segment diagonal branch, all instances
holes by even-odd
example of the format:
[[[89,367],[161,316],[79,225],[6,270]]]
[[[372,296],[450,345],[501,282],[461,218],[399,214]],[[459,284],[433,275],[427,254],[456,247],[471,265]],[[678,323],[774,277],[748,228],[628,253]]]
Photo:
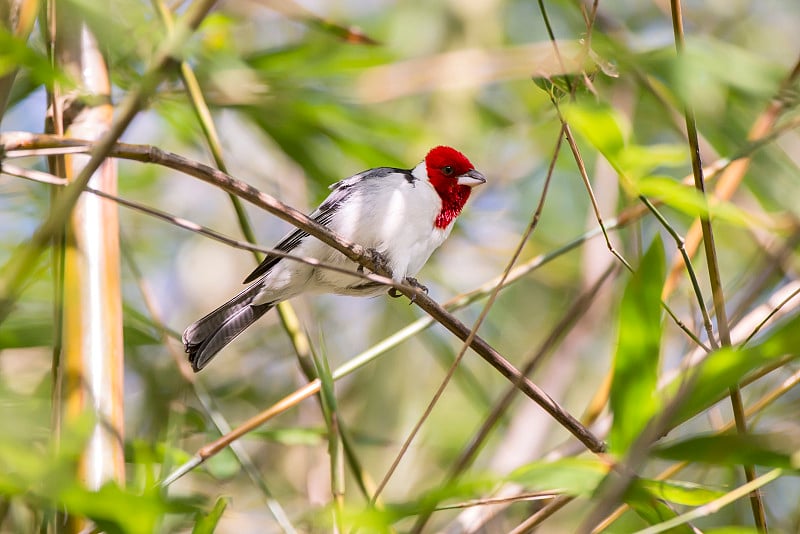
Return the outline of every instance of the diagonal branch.
[[[375,262],[375,258],[362,246],[350,243],[299,211],[284,204],[273,197],[212,167],[181,156],[163,151],[155,147],[118,143],[111,146],[108,155],[159,164],[185,173],[240,197],[301,229],[337,250],[353,261],[380,275],[391,277],[391,273]],[[517,385],[520,390],[540,406],[563,426],[591,451],[597,453],[605,451],[605,444],[540,388],[521,373],[480,336],[475,335],[470,342],[470,347],[505,377]],[[423,292],[410,286],[401,286],[400,291],[434,319],[463,341],[468,341],[472,330]],[[0,135],[0,142],[7,152],[15,148],[29,148],[35,141],[45,145],[68,146],[89,150],[95,145],[84,141],[66,141],[56,136],[36,136],[29,134]]]

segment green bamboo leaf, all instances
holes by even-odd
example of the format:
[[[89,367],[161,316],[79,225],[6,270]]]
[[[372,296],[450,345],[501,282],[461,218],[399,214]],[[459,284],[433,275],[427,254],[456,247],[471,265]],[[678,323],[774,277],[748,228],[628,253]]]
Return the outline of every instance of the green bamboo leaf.
[[[766,98],[772,95],[784,72],[776,65],[764,61],[749,49],[706,36],[693,36],[687,40],[686,52],[679,60],[675,60],[674,73],[678,88],[687,102],[705,102],[709,95],[724,95],[724,91],[734,88],[747,94],[752,98],[759,97]]]
[[[677,516],[665,520],[640,531],[641,534],[654,534],[662,532],[674,532],[676,528],[680,528],[683,525],[688,525],[692,521],[717,513],[720,509],[746,497],[750,493],[781,477],[783,473],[781,469],[774,469],[726,493],[718,499],[707,505],[694,508]]]
[[[205,462],[205,467],[211,476],[219,480],[227,480],[232,478],[241,471],[241,465],[233,452],[228,448],[225,449],[211,457]]]
[[[686,165],[688,158],[688,153],[685,146],[669,144],[640,145],[630,144],[620,154],[620,166],[628,176],[640,178],[648,175],[660,168],[671,168]]]
[[[565,118],[572,128],[576,131],[598,150],[616,167],[619,162],[619,155],[625,146],[628,128],[622,117],[610,106],[592,103],[580,103],[564,107],[564,114]]]
[[[122,488],[113,483],[107,483],[97,491],[89,491],[75,484],[67,488],[58,495],[58,502],[68,513],[89,518],[103,531],[112,533],[143,534],[152,533],[161,517],[167,513],[184,513],[192,511],[193,507],[185,502],[177,501],[167,501],[160,496],[156,488],[141,494]]]
[[[315,446],[323,443],[327,436],[327,429],[316,427],[309,428],[295,427],[290,428],[286,428],[264,429],[255,431],[248,434],[248,438],[262,439],[280,444],[286,446]]]
[[[726,527],[713,528],[703,530],[704,534],[760,534],[760,532],[757,528],[753,527],[735,526],[724,526]]]
[[[684,146],[667,144],[641,145],[634,144],[628,139],[630,127],[622,116],[609,107],[595,104],[577,104],[565,108],[564,114],[571,127],[599,151],[619,174],[623,185],[630,194],[638,194],[636,182],[659,168],[685,165],[688,155]]]
[[[198,514],[197,518],[192,530],[192,534],[213,534],[226,508],[230,501],[230,499],[226,497],[219,497],[211,511],[206,514]]]
[[[700,506],[724,495],[724,491],[712,489],[702,485],[683,481],[669,480],[638,479],[636,484],[658,498],[672,503],[689,506]]]
[[[0,25],[0,77],[20,68],[25,68],[36,85],[51,85],[57,82],[64,84],[68,87],[75,86],[64,73],[56,69],[51,63],[46,54],[28,46],[27,41],[14,35],[6,28]]]
[[[662,481],[643,479],[636,479],[625,495],[624,500],[634,511],[641,518],[651,526],[674,520],[678,517],[678,512],[668,503],[674,503],[695,506],[704,504],[724,494],[724,492],[714,492],[701,487],[695,484],[690,484],[674,481]],[[679,524],[670,532],[691,534],[694,532],[687,524]]]
[[[509,480],[519,483],[536,490],[558,490],[570,495],[581,496],[590,496],[610,470],[608,465],[596,459],[566,458],[552,462],[536,462],[520,467],[509,476]]]
[[[649,197],[657,198],[666,204],[682,212],[694,217],[710,217],[740,226],[751,226],[758,221],[744,211],[729,202],[716,201],[710,202],[708,198],[691,186],[680,183],[671,178],[658,176],[649,176],[640,180],[636,184],[639,193]]]
[[[742,465],[758,465],[788,469],[800,469],[800,442],[791,440],[786,434],[774,435],[765,434],[725,435],[704,435],[662,445],[653,451],[654,456],[666,459],[731,466]]]
[[[700,413],[728,394],[730,388],[743,380],[747,375],[763,366],[773,363],[777,359],[788,355],[796,358],[800,353],[797,348],[800,344],[800,316],[796,316],[782,325],[773,329],[764,336],[758,344],[752,345],[745,349],[731,348],[724,348],[709,354],[703,362],[696,368],[689,370],[692,382],[689,390],[679,393],[684,396],[671,423],[677,425]],[[687,376],[683,373],[664,389],[670,395],[674,395],[681,391],[681,387],[687,380]]]
[[[661,294],[665,273],[665,260],[662,242],[657,236],[625,289],[619,313],[617,349],[614,360],[613,379],[610,396],[610,406],[614,416],[609,438],[609,445],[612,452],[622,455],[637,438],[661,405],[656,394],[661,333]]]
[[[24,403],[20,403],[22,398],[0,390],[0,415],[0,419],[15,422],[6,426],[0,436],[0,498],[20,501],[38,509],[61,510],[71,515],[90,518],[102,531],[113,533],[147,533],[156,531],[155,525],[166,513],[183,513],[195,510],[185,501],[165,498],[157,487],[150,483],[128,489],[110,482],[97,490],[88,490],[76,473],[76,466],[94,427],[90,412],[72,420],[62,431],[59,441],[49,440],[49,433],[41,432],[42,416],[41,409],[46,407],[45,399],[26,398]]]
[[[633,509],[635,513],[649,525],[657,525],[663,522],[676,518],[678,514],[664,502],[659,500],[646,491],[637,491],[633,487],[626,497],[626,503]],[[693,530],[686,524],[675,527],[671,532],[674,534],[693,534]]]

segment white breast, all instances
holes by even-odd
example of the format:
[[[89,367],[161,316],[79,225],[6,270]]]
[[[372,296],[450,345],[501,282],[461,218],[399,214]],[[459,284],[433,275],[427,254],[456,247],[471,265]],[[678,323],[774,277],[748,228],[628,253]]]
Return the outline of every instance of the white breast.
[[[407,175],[398,173],[365,180],[359,184],[359,188],[346,200],[346,205],[335,214],[330,223],[331,228],[347,240],[379,251],[386,257],[395,279],[399,281],[417,274],[435,249],[439,247],[449,234],[451,227],[443,230],[434,227],[434,222],[441,209],[441,201],[438,194],[424,176],[424,168],[422,164],[413,170],[414,180],[410,182]],[[321,270],[316,278],[324,285],[338,286],[334,291],[341,292],[341,284],[352,285],[353,279]],[[329,260],[354,266],[340,254],[330,251]]]

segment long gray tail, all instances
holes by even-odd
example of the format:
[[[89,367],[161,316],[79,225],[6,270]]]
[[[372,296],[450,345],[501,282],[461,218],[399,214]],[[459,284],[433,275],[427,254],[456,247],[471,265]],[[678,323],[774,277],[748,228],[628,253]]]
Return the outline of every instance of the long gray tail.
[[[250,286],[229,301],[199,320],[187,327],[183,334],[183,343],[193,370],[197,372],[205,367],[215,355],[254,322],[273,307],[274,303],[255,305],[250,304],[261,289],[258,283]]]

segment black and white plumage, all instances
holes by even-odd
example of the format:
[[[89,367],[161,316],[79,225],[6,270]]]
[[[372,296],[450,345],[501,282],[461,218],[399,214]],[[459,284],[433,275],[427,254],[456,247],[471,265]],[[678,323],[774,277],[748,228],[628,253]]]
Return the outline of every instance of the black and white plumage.
[[[470,195],[471,188],[486,181],[461,152],[442,146],[432,149],[421,163],[409,170],[385,167],[364,171],[331,186],[332,192],[310,217],[347,240],[378,252],[383,256],[395,280],[402,281],[415,275],[451,232],[453,223]],[[302,293],[329,293],[364,296],[376,295],[385,291],[385,287],[348,274],[272,255],[268,256],[243,282],[251,285],[229,301],[189,326],[182,336],[193,369],[198,372],[226,345],[276,304]],[[279,251],[356,271],[358,266],[342,254],[298,228],[285,236],[274,248]]]

